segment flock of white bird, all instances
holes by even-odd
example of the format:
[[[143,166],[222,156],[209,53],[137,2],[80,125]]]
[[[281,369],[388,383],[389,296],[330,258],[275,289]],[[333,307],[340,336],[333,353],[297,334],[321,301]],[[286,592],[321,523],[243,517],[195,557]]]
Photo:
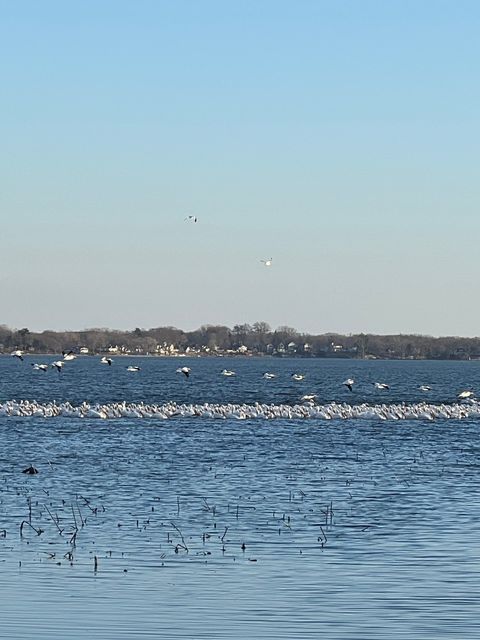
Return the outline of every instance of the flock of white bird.
[[[208,403],[201,404],[168,402],[160,404],[137,402],[88,403],[84,402],[76,406],[68,402],[50,402],[46,403],[24,400],[20,401],[12,400],[0,404],[0,416],[53,418],[57,417],[78,418],[116,419],[129,418],[155,419],[186,418],[233,419],[243,420],[264,419],[287,419],[291,420],[306,419],[329,420],[367,419],[390,420],[417,420],[432,421],[437,419],[456,420],[480,418],[480,403],[431,404],[423,402],[408,404],[401,403],[372,405],[365,403],[354,405],[333,402],[321,405],[305,404],[288,405],[284,404]]]
[[[294,419],[315,418],[326,420],[360,418],[377,418],[381,420],[398,420],[415,419],[432,420],[440,418],[449,419],[480,418],[480,403],[475,398],[472,389],[464,389],[457,394],[457,402],[452,404],[434,404],[425,402],[392,404],[359,404],[337,403],[317,404],[317,394],[308,394],[301,396],[297,405],[278,404],[217,404],[213,403],[197,404],[177,404],[173,402],[162,404],[126,403],[89,404],[85,402],[78,406],[74,406],[67,402],[58,404],[54,402],[44,404],[33,401],[10,401],[0,404],[0,415],[7,416],[75,417],[84,418],[159,418],[166,419],[177,416],[186,417],[228,418],[244,419],[263,418],[267,419],[280,418]],[[64,363],[74,361],[78,356],[72,351],[63,351],[61,360],[56,360],[50,364],[42,363],[32,363],[33,370],[45,372],[51,367],[61,373]],[[384,382],[373,382],[373,386],[381,392],[388,392],[391,386]],[[190,377],[192,370],[187,366],[176,368],[176,373],[182,374],[186,379]],[[111,357],[104,356],[99,359],[99,364],[111,367],[114,361]],[[354,378],[347,378],[342,384],[352,393],[355,383]],[[305,380],[306,374],[296,372],[289,375],[291,379],[299,382]],[[219,373],[225,377],[233,377],[237,375],[234,370],[224,369]],[[16,350],[10,355],[24,362],[24,351]],[[268,371],[261,376],[266,380],[274,380],[278,375]],[[129,372],[139,372],[142,367],[129,365],[125,368]],[[418,387],[422,392],[428,392],[432,390],[431,386],[423,384]]]

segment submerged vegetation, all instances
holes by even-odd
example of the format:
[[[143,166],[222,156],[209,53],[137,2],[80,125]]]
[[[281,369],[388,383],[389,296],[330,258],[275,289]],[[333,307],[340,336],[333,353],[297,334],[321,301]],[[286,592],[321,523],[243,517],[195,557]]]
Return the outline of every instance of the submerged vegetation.
[[[18,348],[30,353],[59,353],[68,349],[85,354],[96,354],[100,353],[167,356],[198,355],[220,356],[225,355],[256,355],[376,359],[452,359],[459,360],[480,359],[480,338],[436,337],[421,335],[390,335],[358,334],[343,335],[334,333],[315,335],[299,332],[292,327],[284,326],[273,329],[264,321],[251,324],[236,325],[232,328],[221,325],[205,325],[194,331],[186,331],[173,327],[162,327],[147,329],[136,328],[130,331],[113,330],[105,328],[95,328],[78,331],[52,331],[32,332],[28,328],[14,329],[0,324],[0,353],[8,353]]]

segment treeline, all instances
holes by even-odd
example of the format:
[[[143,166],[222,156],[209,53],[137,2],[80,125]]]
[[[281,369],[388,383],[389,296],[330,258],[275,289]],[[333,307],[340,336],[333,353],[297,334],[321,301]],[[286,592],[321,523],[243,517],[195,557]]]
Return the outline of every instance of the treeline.
[[[348,335],[332,334],[312,335],[298,332],[293,327],[283,326],[273,330],[265,321],[252,324],[235,325],[232,329],[226,326],[205,325],[194,331],[187,332],[173,327],[161,327],[149,329],[136,328],[132,331],[120,331],[101,328],[88,329],[83,331],[52,331],[32,332],[28,328],[14,329],[0,324],[0,353],[9,353],[17,348],[31,353],[58,353],[69,350],[92,354],[105,353],[167,355],[197,354],[210,355],[223,355],[228,354],[317,357],[357,358],[420,359],[480,359],[480,338],[442,337],[415,335],[380,335],[364,334]]]

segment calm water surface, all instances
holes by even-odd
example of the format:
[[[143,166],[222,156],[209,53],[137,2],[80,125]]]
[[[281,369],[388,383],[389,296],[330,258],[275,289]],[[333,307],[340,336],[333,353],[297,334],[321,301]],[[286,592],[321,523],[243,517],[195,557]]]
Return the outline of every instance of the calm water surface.
[[[398,422],[362,421],[252,421],[193,419],[107,421],[0,417],[0,638],[108,638],[249,638],[420,639],[480,637],[478,618],[480,599],[480,453],[477,421]],[[112,367],[99,365],[97,358],[82,358],[66,365],[63,374],[34,372],[29,363],[53,359],[27,358],[25,362],[0,357],[0,400],[29,399],[43,401],[250,402],[295,403],[304,393],[317,393],[320,401],[416,402],[425,398],[417,386],[431,384],[428,402],[453,402],[459,390],[469,387],[480,390],[480,363],[322,361],[318,360],[134,359],[143,369],[137,374],[128,374],[124,367],[134,362],[117,358]],[[174,373],[179,364],[193,367],[190,380]],[[340,383],[351,375],[357,380],[352,394]],[[372,386],[375,381],[387,382],[392,388],[383,394]],[[40,470],[34,477],[20,473],[31,462]],[[226,379],[218,374],[224,367],[236,370],[237,377]],[[290,380],[294,370],[307,374],[301,383]],[[262,380],[264,370],[278,374],[276,380]]]

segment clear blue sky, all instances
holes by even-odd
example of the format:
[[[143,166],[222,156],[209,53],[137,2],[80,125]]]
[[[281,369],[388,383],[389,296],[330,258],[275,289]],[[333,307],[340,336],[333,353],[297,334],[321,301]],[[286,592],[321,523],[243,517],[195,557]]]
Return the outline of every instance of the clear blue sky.
[[[201,1],[1,1],[0,6],[1,247],[0,258],[0,323],[37,330],[106,326],[122,329],[168,325],[191,329],[205,323],[230,325],[261,320],[319,334],[325,331],[480,335],[480,299],[478,295],[480,219],[479,140],[480,3],[460,0]],[[183,222],[188,213],[199,216],[196,226]],[[264,269],[259,259],[273,257],[273,267]]]

